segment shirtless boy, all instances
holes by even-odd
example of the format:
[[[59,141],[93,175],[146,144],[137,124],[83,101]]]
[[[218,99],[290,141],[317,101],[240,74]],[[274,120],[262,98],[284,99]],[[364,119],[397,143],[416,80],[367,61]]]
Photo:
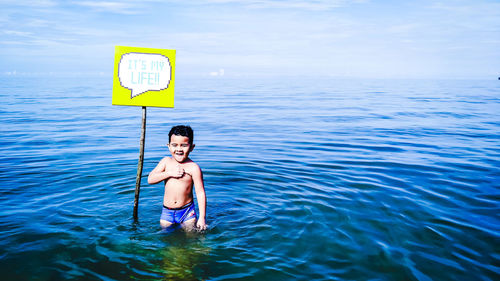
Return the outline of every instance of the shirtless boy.
[[[188,157],[190,153],[194,148],[193,139],[193,130],[188,126],[179,125],[172,127],[169,133],[169,140],[168,147],[172,157],[164,157],[151,172],[148,177],[148,184],[155,184],[164,181],[165,185],[162,214],[160,220],[160,225],[164,228],[174,224],[180,224],[184,229],[191,230],[196,226],[200,230],[206,229],[206,223],[205,219],[206,211],[206,196],[204,188],[203,175],[199,166]],[[199,215],[198,220],[196,213],[193,200],[193,183],[198,203]]]

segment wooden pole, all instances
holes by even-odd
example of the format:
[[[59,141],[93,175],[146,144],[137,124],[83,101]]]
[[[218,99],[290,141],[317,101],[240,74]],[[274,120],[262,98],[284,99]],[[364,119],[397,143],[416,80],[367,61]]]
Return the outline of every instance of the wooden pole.
[[[138,220],[138,207],[140,190],[140,186],[142,174],[143,167],[144,153],[145,140],[146,122],[146,108],[144,105],[142,108],[142,125],[141,129],[140,148],[139,160],[138,165],[136,181],[135,195],[134,204],[134,209],[133,214],[134,220]]]

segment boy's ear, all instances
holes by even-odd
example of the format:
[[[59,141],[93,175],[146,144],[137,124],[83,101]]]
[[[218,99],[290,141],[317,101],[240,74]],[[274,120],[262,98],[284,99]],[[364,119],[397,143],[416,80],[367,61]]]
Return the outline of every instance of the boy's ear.
[[[190,152],[195,148],[195,144],[193,143],[190,147]]]

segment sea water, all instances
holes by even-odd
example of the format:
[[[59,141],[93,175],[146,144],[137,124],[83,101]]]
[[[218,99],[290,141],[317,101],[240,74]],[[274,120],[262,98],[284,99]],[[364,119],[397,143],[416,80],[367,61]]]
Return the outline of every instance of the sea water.
[[[111,106],[112,79],[108,77],[32,77],[18,75],[0,77],[0,271],[2,280],[383,280],[500,280],[500,80],[376,80],[321,78],[178,78],[175,87],[175,108],[148,108],[144,167],[137,222],[132,216],[141,124],[141,107]],[[187,233],[180,229],[162,231],[159,225],[163,191],[161,184],[147,185],[147,175],[168,151],[166,147],[170,126],[189,123],[194,129],[196,146],[190,157],[202,167],[208,200],[207,217],[209,228],[205,233]]]

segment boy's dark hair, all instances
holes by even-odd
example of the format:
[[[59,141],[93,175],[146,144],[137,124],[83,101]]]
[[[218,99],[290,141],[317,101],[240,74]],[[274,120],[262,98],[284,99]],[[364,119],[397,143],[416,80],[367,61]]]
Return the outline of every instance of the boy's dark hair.
[[[182,125],[179,125],[172,127],[169,133],[169,142],[170,144],[171,136],[174,135],[178,135],[182,136],[187,137],[189,138],[189,142],[192,146],[193,142],[194,134],[192,128],[189,126]]]

